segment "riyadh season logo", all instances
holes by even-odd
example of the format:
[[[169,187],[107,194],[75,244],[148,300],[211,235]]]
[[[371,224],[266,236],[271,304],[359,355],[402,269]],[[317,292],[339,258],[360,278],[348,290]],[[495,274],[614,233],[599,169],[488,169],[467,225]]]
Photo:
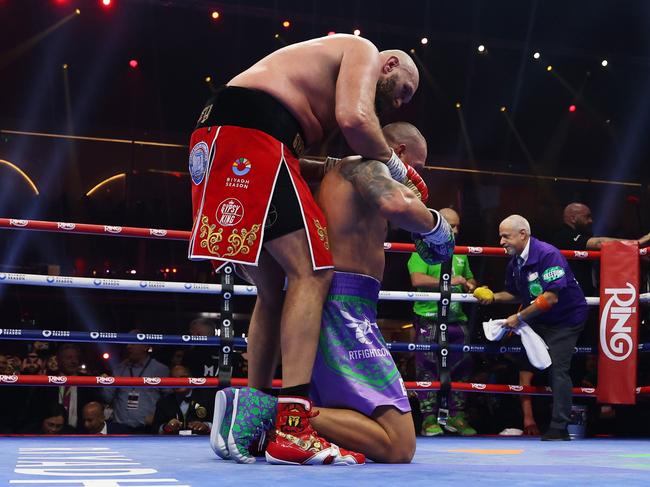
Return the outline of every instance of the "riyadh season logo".
[[[232,167],[232,171],[235,175],[240,177],[245,175],[249,173],[252,169],[252,165],[248,159],[241,157],[233,161]]]

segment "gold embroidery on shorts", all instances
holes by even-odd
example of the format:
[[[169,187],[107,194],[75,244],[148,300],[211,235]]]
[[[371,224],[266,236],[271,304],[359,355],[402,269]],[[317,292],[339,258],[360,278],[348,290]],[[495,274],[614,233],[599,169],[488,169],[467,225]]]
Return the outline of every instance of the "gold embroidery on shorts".
[[[208,249],[208,252],[214,255],[219,255],[218,248],[219,250],[219,244],[223,237],[222,238],[223,227],[215,231],[216,225],[214,224],[210,225],[208,216],[202,215],[201,218],[201,224],[199,238],[200,236],[200,247]]]
[[[254,245],[259,230],[262,225],[256,224],[249,230],[242,228],[239,234],[238,229],[233,230],[231,235],[228,237],[228,241],[231,245],[227,247],[228,252],[223,256],[233,256],[241,253],[247,255],[250,251],[250,247]]]
[[[322,226],[319,221],[318,219],[313,219],[313,221],[317,229],[317,233],[324,246],[326,250],[330,249],[328,237],[327,228]]]

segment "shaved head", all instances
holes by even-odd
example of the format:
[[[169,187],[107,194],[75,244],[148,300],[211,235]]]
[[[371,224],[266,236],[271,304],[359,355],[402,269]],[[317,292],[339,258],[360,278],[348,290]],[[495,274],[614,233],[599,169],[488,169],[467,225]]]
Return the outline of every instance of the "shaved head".
[[[389,144],[396,143],[406,143],[408,142],[426,144],[426,140],[419,130],[412,124],[405,122],[395,122],[387,125],[382,128],[385,138]]]
[[[383,60],[393,57],[397,59],[401,68],[410,76],[412,80],[415,84],[415,90],[419,84],[419,72],[417,67],[415,63],[411,57],[405,52],[401,50],[385,50],[380,52],[380,56],[381,56]]]
[[[440,214],[448,221],[453,219],[456,220],[460,220],[459,214],[453,209],[451,208],[441,208],[443,209],[439,210]]]
[[[531,232],[529,223],[525,218],[520,215],[515,214],[509,216],[503,220],[499,226],[500,245],[504,248],[509,255],[520,255],[524,250],[530,238]]]
[[[442,216],[449,224],[455,237],[459,234],[460,221],[460,217],[458,213],[454,209],[450,208],[443,208],[439,211]]]
[[[100,414],[100,412],[103,416],[104,411],[104,407],[101,403],[94,401],[87,403],[83,408],[83,413],[87,412],[90,414]]]
[[[409,103],[418,87],[419,83],[419,73],[416,65],[409,55],[402,51],[398,50],[388,50],[379,52],[381,64],[381,69],[377,83],[375,97],[375,108],[378,115],[380,115],[391,109],[396,109],[407,103]]]
[[[563,220],[565,224],[579,231],[591,231],[592,217],[590,208],[586,205],[581,203],[573,202],[566,206],[563,213]]]
[[[425,165],[427,153],[427,144],[425,138],[415,126],[409,123],[403,122],[396,122],[387,125],[382,128],[383,133],[386,140],[389,145],[403,161],[417,169],[419,169]]]
[[[84,426],[87,432],[91,434],[99,434],[104,427],[105,422],[104,413],[104,406],[98,402],[93,401],[86,404],[82,410],[82,415]]]
[[[569,216],[569,218],[582,213],[586,212],[590,212],[589,207],[581,203],[574,202],[567,205],[564,210],[563,214],[565,219]]]
[[[501,223],[500,227],[508,228],[516,232],[523,231],[529,236],[531,235],[531,231],[529,221],[522,216],[517,214],[513,214],[504,219]]]

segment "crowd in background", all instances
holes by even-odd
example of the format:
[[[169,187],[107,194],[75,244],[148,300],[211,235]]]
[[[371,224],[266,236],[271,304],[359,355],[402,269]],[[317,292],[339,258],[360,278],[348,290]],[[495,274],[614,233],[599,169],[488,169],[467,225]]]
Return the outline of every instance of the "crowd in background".
[[[192,434],[206,434],[210,432],[215,389],[170,388],[86,387],[61,385],[42,387],[4,386],[1,390],[5,400],[0,403],[0,434],[63,434],[67,433],[96,434],[178,434],[181,430]],[[146,344],[129,344],[124,346],[119,361],[104,367],[96,367],[88,355],[96,352],[92,345],[69,343],[36,342],[13,342],[13,347],[4,343],[0,350],[0,375],[36,375],[67,376],[86,375],[93,376],[108,375],[128,377],[210,377],[218,374],[218,355],[212,347],[199,346],[180,348],[161,347],[157,350]],[[196,319],[190,323],[188,331],[191,335],[210,336],[215,334],[215,323],[207,319]],[[234,376],[246,376],[245,354],[236,354]]]

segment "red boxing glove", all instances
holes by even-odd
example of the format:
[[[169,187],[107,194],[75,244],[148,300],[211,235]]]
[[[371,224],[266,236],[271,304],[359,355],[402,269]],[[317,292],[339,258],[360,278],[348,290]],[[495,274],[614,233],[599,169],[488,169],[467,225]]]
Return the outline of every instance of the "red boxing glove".
[[[429,196],[428,191],[426,184],[422,178],[412,166],[406,164],[407,170],[407,178],[404,184],[408,188],[415,193],[422,202],[426,204]]]

